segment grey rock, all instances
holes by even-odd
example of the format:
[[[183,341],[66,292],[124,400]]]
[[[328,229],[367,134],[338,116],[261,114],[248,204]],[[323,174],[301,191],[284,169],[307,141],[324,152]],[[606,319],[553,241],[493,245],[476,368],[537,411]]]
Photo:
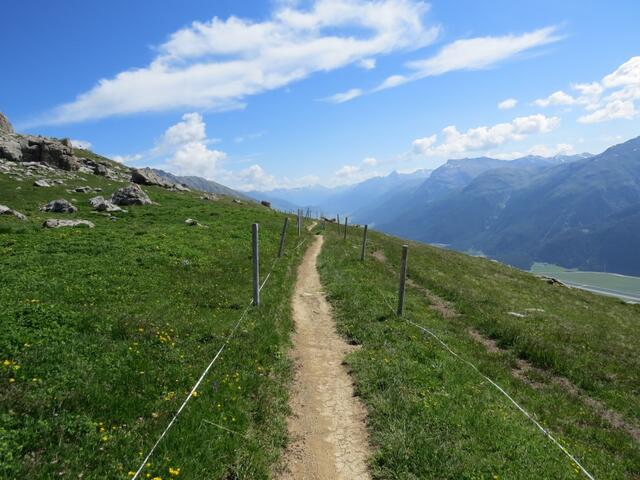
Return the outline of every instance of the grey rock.
[[[243,202],[237,199],[233,199],[233,203],[238,204],[243,204]]]
[[[259,203],[264,206],[268,208],[271,208],[271,202],[264,200],[263,200]]]
[[[46,139],[42,139],[40,146],[40,162],[65,170],[74,171],[79,169],[80,164],[76,157],[73,154],[73,149],[59,142]]]
[[[27,217],[23,214],[4,205],[0,205],[0,215],[11,215],[19,219],[19,220],[26,221]]]
[[[0,157],[14,162],[19,162],[23,160],[23,156],[22,147],[19,141],[18,141],[12,136],[4,136],[0,135]]]
[[[123,210],[119,206],[115,205],[110,201],[101,196],[97,196],[89,199],[89,204],[96,210],[102,212],[120,212]]]
[[[38,179],[40,180],[36,180],[33,185],[38,187],[45,188],[53,186],[47,182],[49,181],[42,179]]]
[[[77,212],[77,208],[66,200],[62,199],[57,199],[59,200],[54,200],[43,206],[42,206],[40,210],[48,212],[59,213],[73,213]]]
[[[221,198],[220,197],[214,194],[209,193],[205,193],[204,195],[199,198],[202,200],[213,201],[217,201]]]
[[[74,192],[79,193],[90,193],[94,190],[89,186],[81,186],[83,187],[78,187],[73,190]]]
[[[48,228],[60,228],[71,227],[86,226],[90,228],[94,228],[95,226],[93,223],[86,220],[75,220],[53,219],[48,219],[43,223],[43,227]]]
[[[172,182],[166,180],[149,168],[143,168],[141,169],[136,169],[132,170],[131,175],[131,182],[138,184],[145,185],[155,185],[160,186],[166,188],[176,188],[176,184]]]
[[[93,169],[93,173],[96,175],[105,177],[110,175],[110,170],[105,166],[101,164],[96,164]]]
[[[112,195],[111,200],[113,204],[120,205],[147,205],[153,203],[148,196],[138,184],[131,184],[118,190]]]
[[[6,116],[1,112],[0,113],[0,134],[10,134],[14,133],[14,130],[11,124]]]
[[[190,226],[195,226],[203,228],[208,228],[208,225],[202,224],[201,224],[195,220],[190,218],[189,218],[185,220],[185,224],[189,225]]]

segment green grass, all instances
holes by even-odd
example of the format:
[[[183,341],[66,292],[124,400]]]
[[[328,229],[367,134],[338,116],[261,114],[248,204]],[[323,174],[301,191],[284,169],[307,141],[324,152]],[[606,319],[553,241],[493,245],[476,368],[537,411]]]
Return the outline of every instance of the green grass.
[[[102,194],[108,197],[120,184],[90,175],[61,187],[37,189],[29,181],[15,182],[0,174],[0,202],[29,215],[30,222],[21,222],[11,217],[0,217],[0,470],[0,479],[82,478],[87,479],[128,478],[151,447],[239,317],[251,296],[251,222],[261,223],[261,263],[264,278],[275,256],[284,216],[254,204],[236,205],[226,198],[218,202],[201,201],[198,193],[172,193],[158,188],[144,187],[157,205],[130,208],[115,221],[91,212],[86,200],[95,194],[67,193],[64,189],[87,184],[105,189]],[[180,468],[183,479],[268,478],[286,440],[287,388],[291,373],[287,354],[292,323],[289,304],[295,273],[304,248],[292,249],[298,240],[291,227],[287,239],[287,255],[278,263],[262,295],[262,307],[251,309],[243,324],[151,460],[144,477],[170,478],[169,468]],[[44,218],[84,218],[96,223],[96,228],[48,230],[40,227]],[[39,213],[39,206],[55,198],[75,199],[77,215]],[[211,228],[187,227],[183,221],[190,216]],[[236,432],[231,433],[206,422],[212,422]]]
[[[628,305],[618,300],[547,284],[534,276],[497,263],[410,242],[409,278],[451,302],[461,315],[454,319],[444,319],[417,289],[408,288],[405,318],[431,329],[461,355],[502,386],[558,438],[596,478],[637,479],[640,471],[640,445],[623,429],[613,427],[594,410],[547,376],[565,376],[587,395],[619,413],[637,427],[640,416],[640,334],[640,305]],[[332,225],[326,232],[327,241],[320,259],[321,275],[342,334],[362,347],[347,358],[356,382],[356,390],[369,410],[368,425],[375,455],[371,462],[374,478],[397,479],[493,479],[584,478],[574,464],[527,419],[508,400],[467,365],[447,352],[440,344],[394,314],[397,298],[397,275],[372,257],[359,263],[359,232],[353,228],[346,242],[337,236]],[[383,250],[392,269],[397,273],[402,241],[372,231],[368,251]],[[532,374],[528,384],[511,374],[519,357],[548,372],[544,375]],[[497,341],[504,351],[491,353],[468,334],[470,327]],[[508,314],[532,308],[543,309],[519,318]]]

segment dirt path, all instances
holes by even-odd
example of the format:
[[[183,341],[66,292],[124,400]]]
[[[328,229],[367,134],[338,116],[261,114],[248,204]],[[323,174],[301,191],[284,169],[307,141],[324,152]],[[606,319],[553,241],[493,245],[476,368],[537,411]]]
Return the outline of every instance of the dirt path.
[[[317,236],[309,248],[299,269],[293,300],[293,309],[296,331],[293,337],[294,347],[293,351],[296,373],[290,404],[293,414],[287,423],[291,441],[285,456],[286,469],[279,478],[302,480],[370,479],[366,466],[369,453],[365,423],[365,409],[353,393],[352,381],[343,363],[344,355],[353,349],[336,332],[330,306],[324,295],[316,265],[324,240],[323,236]]]

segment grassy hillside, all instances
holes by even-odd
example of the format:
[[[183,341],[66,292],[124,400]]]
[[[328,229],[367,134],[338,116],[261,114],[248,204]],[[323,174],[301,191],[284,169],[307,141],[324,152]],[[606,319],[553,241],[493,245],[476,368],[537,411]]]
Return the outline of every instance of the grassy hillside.
[[[470,366],[447,351],[442,345],[406,320],[430,329],[466,360],[506,389],[518,402],[547,428],[598,479],[637,479],[640,468],[640,334],[640,306],[555,285],[497,263],[423,245],[410,243],[408,289],[405,318],[395,317],[401,240],[375,233],[371,234],[367,261],[359,262],[360,232],[353,228],[346,243],[330,226],[321,260],[321,274],[342,334],[361,347],[348,358],[359,393],[368,408],[371,441],[377,450],[372,466],[375,478],[493,479],[585,478],[577,467],[518,410]]]
[[[0,216],[0,463],[0,479],[82,478],[86,479],[127,478],[137,467],[219,348],[251,298],[251,222],[261,223],[262,272],[265,276],[275,257],[283,216],[254,204],[237,205],[227,198],[216,202],[200,200],[200,193],[174,193],[154,187],[144,187],[157,205],[130,207],[128,213],[116,214],[117,220],[91,212],[86,200],[96,194],[68,193],[66,189],[86,185],[103,189],[102,195],[108,196],[121,185],[90,174],[61,186],[41,189],[31,186],[33,179],[18,182],[0,174],[0,202],[29,216],[30,222]],[[179,468],[180,478],[267,478],[286,438],[286,389],[290,373],[286,354],[291,326],[289,302],[295,269],[303,249],[293,250],[298,238],[290,227],[287,254],[277,265],[263,293],[263,306],[250,309],[244,322],[144,471],[143,478],[174,478]],[[84,218],[97,224],[95,228],[48,230],[41,227],[43,218]],[[64,197],[80,208],[77,214],[47,214],[37,211],[43,203]],[[184,220],[191,217],[210,228],[188,227]]]

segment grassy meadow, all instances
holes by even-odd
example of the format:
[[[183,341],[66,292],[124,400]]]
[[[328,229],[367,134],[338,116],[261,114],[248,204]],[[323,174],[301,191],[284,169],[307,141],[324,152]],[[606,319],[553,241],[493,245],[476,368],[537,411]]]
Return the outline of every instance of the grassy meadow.
[[[321,276],[341,333],[360,348],[347,358],[359,394],[369,411],[370,440],[376,452],[371,468],[376,479],[578,479],[587,477],[509,401],[468,365],[451,355],[440,344],[405,319],[430,329],[465,359],[502,386],[579,460],[598,479],[640,479],[640,442],[634,436],[640,432],[640,356],[640,305],[629,305],[619,300],[549,284],[534,276],[491,261],[410,242],[408,276],[415,284],[408,287],[404,318],[395,315],[402,240],[374,232],[370,233],[366,262],[359,262],[361,229],[352,228],[345,242],[332,224],[325,231],[327,239],[320,261]],[[427,299],[423,287],[439,298]],[[430,307],[440,302],[441,312]]]
[[[158,205],[130,207],[115,220],[91,212],[86,200],[97,194],[69,193],[65,189],[87,185],[104,189],[100,194],[108,197],[121,184],[91,175],[57,187],[39,189],[31,186],[33,180],[18,182],[0,174],[0,202],[29,216],[30,222],[21,222],[11,217],[0,217],[0,446],[0,479],[40,479],[63,478],[105,479],[130,478],[229,333],[251,298],[251,223],[260,222],[262,277],[266,275],[275,257],[284,216],[254,204],[237,205],[230,200],[204,201],[198,192],[174,193],[156,187],[143,187]],[[288,231],[286,255],[277,264],[262,294],[262,305],[250,311],[228,346],[144,470],[142,478],[221,479],[268,479],[286,441],[287,388],[291,373],[287,353],[292,322],[289,302],[297,265],[305,248],[293,249],[298,240],[292,225]],[[41,222],[48,217],[88,219],[96,224],[96,228],[42,229]],[[45,214],[37,208],[56,198],[71,200],[80,210],[75,214]],[[184,220],[190,217],[210,228],[188,227]]]

